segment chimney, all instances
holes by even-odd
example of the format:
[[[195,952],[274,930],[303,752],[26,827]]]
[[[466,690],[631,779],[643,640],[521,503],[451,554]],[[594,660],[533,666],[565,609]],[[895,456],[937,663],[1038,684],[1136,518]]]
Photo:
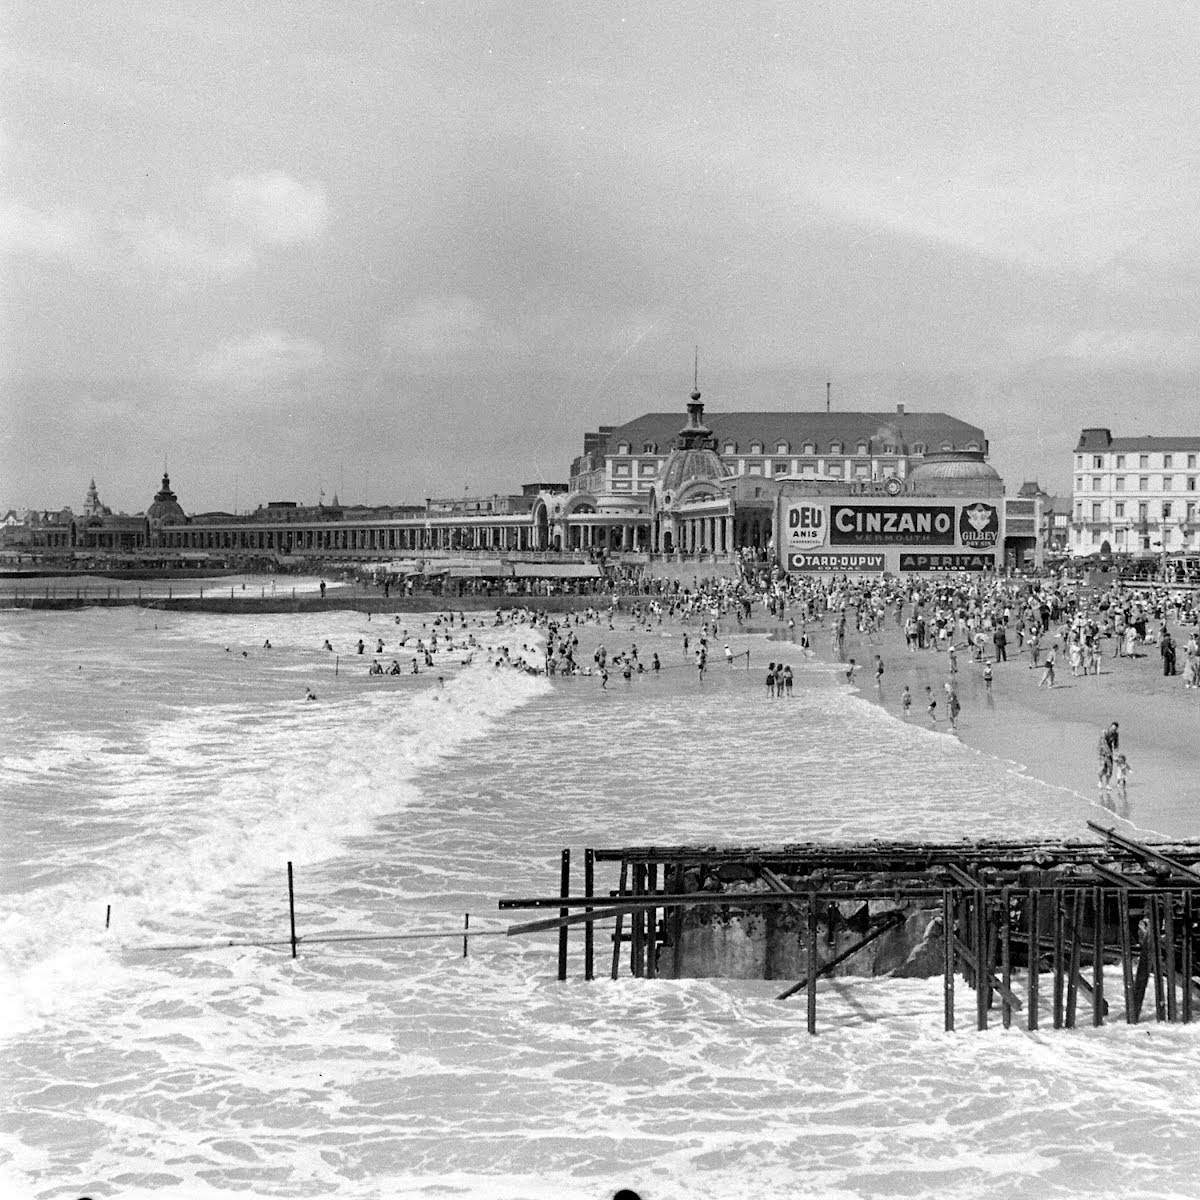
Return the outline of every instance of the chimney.
[[[897,403],[896,408],[897,415],[901,416],[905,416],[905,411],[903,403]]]

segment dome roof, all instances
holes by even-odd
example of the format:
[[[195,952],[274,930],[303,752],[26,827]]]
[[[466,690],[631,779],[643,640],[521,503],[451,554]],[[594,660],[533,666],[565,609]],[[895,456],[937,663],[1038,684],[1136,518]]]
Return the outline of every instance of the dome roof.
[[[170,487],[169,474],[164,470],[161,489],[155,496],[153,501],[146,511],[146,516],[150,521],[160,524],[181,523],[186,521],[186,516],[174,493]]]
[[[968,490],[996,494],[1003,492],[1003,482],[997,470],[985,462],[982,451],[941,451],[927,453],[919,464],[908,473],[907,481],[911,490],[932,492]]]
[[[706,448],[673,449],[664,464],[659,480],[660,491],[674,499],[683,487],[695,481],[718,483],[727,476],[724,467],[715,451]]]

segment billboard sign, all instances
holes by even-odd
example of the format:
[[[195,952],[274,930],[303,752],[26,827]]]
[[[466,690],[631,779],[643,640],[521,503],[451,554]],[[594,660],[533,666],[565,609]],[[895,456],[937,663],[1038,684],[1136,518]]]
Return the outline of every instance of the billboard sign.
[[[786,549],[789,553],[806,548],[825,545],[827,525],[825,505],[814,503],[792,503],[787,506],[786,515]]]
[[[899,569],[901,573],[937,571],[991,571],[995,569],[995,555],[983,553],[902,553],[899,557]]]
[[[955,507],[951,505],[892,504],[886,505],[854,504],[835,504],[830,507],[829,540],[831,545],[856,545],[953,546],[955,542]]]
[[[999,514],[997,506],[981,502],[962,506],[959,522],[959,540],[963,546],[975,549],[995,547],[999,533]]]
[[[852,572],[860,571],[881,572],[885,570],[885,554],[881,552],[847,552],[826,551],[814,552],[788,553],[788,569],[796,571],[819,571]]]

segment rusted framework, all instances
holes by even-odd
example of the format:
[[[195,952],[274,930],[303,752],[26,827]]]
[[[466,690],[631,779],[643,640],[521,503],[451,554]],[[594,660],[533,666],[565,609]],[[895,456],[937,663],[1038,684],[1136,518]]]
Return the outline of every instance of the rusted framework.
[[[732,914],[786,909],[800,919],[797,930],[807,963],[804,977],[778,995],[780,1001],[805,990],[809,1033],[816,1030],[817,980],[921,909],[932,912],[940,941],[946,1031],[956,1028],[955,975],[974,991],[976,1028],[986,1029],[996,1004],[1005,1028],[1022,1012],[1028,1029],[1038,1029],[1045,985],[1053,1027],[1075,1028],[1081,1006],[1090,1009],[1092,1025],[1102,1025],[1118,995],[1128,1024],[1143,1020],[1150,991],[1154,1020],[1191,1022],[1200,993],[1200,842],[1146,844],[1089,821],[1103,841],[987,841],[944,844],[885,842],[853,845],[795,844],[778,847],[650,846],[584,850],[584,895],[570,894],[570,850],[562,852],[559,896],[500,900],[501,910],[558,909],[558,915],[509,927],[508,934],[558,931],[558,979],[567,979],[569,930],[582,925],[584,977],[595,978],[595,923],[612,920],[610,975],[617,979],[626,955],[632,976],[683,975],[684,911],[710,907]],[[860,937],[834,954],[817,935],[833,905],[861,904]],[[609,864],[618,874],[617,886],[601,894],[595,888],[596,864]],[[744,890],[721,890],[732,876]]]

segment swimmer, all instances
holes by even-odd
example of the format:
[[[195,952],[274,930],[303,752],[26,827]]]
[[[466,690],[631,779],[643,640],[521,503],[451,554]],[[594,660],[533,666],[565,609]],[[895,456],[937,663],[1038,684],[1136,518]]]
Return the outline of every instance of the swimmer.
[[[315,693],[310,688],[306,688],[305,702],[309,702],[316,701],[317,697]]]
[[[272,647],[271,643],[269,638],[264,641],[264,649],[271,649]]]

